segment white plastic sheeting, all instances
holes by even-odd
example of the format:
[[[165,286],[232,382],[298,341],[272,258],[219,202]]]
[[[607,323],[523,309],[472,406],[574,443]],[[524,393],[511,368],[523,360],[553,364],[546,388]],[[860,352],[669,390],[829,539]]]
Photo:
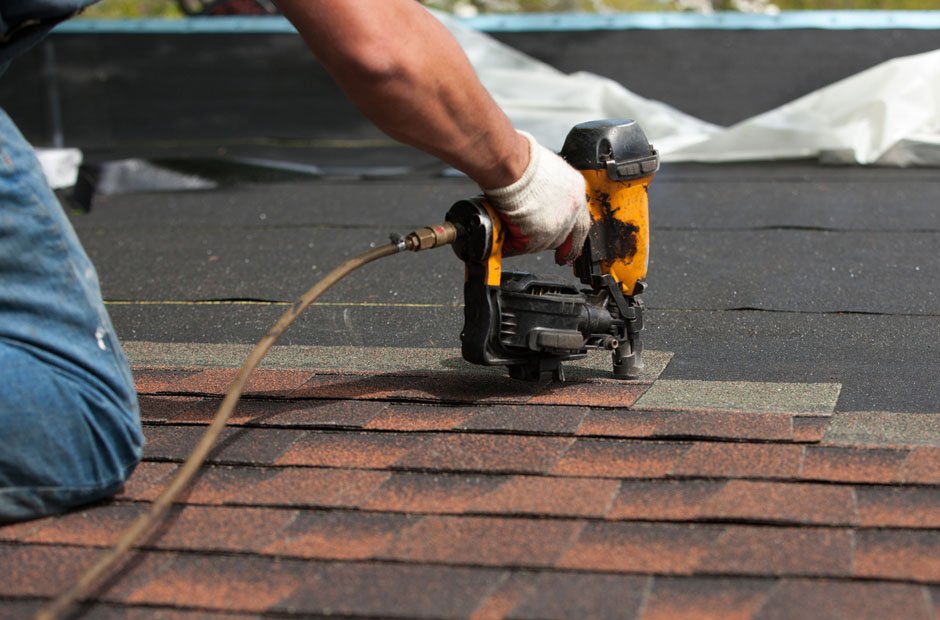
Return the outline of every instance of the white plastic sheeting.
[[[75,185],[78,173],[78,169],[82,162],[82,153],[79,149],[71,148],[56,148],[43,149],[35,149],[42,170],[51,188],[58,189],[69,187]]]
[[[482,81],[517,127],[533,133],[544,145],[559,150],[570,127],[585,120],[603,118],[635,118],[666,161],[692,161],[717,162],[819,157],[823,163],[850,163],[898,166],[940,166],[940,50],[891,60],[801,97],[780,107],[725,128],[698,119],[661,102],[643,98],[611,80],[584,71],[567,75],[482,33],[467,28],[449,16],[437,14],[463,46]]]

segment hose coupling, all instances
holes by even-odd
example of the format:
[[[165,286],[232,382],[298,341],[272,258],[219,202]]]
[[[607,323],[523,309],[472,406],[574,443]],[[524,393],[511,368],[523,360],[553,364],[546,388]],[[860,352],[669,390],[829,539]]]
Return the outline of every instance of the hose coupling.
[[[429,249],[453,243],[457,237],[457,229],[451,222],[445,222],[431,226],[419,228],[406,235],[405,240],[406,249],[413,251],[417,251]]]

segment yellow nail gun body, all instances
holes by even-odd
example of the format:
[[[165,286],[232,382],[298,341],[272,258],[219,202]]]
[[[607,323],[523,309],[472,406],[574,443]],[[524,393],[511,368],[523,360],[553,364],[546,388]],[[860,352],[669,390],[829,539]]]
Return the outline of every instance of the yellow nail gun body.
[[[648,186],[659,166],[659,157],[635,121],[602,121],[579,124],[567,136],[561,155],[585,176],[587,197],[593,225],[573,271],[586,288],[502,269],[502,245],[506,228],[483,196],[457,202],[446,217],[458,230],[454,250],[466,265],[464,328],[461,335],[463,358],[478,364],[507,366],[512,377],[536,381],[549,374],[563,380],[562,361],[585,357],[590,349],[606,349],[612,352],[614,377],[636,378],[642,368],[642,309],[637,297],[645,287],[649,253]]]

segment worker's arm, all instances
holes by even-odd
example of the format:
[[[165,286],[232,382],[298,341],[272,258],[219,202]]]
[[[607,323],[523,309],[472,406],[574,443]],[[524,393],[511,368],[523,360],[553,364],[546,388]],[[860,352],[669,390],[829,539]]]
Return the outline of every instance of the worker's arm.
[[[573,229],[582,242],[589,220],[584,199],[583,179],[554,155],[516,131],[480,82],[466,55],[444,26],[415,0],[277,0],[279,7],[297,28],[304,40],[355,105],[382,130],[395,139],[428,152],[459,169],[484,188],[517,234],[516,249],[530,252],[559,246]],[[544,204],[538,204],[545,192],[551,198]],[[550,187],[560,182],[564,187]]]

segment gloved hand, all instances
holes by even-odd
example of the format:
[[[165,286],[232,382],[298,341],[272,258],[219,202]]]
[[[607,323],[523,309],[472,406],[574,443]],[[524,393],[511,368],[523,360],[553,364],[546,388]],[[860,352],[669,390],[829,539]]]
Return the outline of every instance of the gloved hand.
[[[504,242],[504,254],[535,253],[555,247],[555,261],[559,264],[572,264],[580,253],[591,225],[591,219],[587,205],[585,178],[560,157],[541,145],[528,133],[519,131],[529,141],[530,149],[529,163],[522,177],[510,185],[502,188],[482,190],[509,230],[509,235]]]

